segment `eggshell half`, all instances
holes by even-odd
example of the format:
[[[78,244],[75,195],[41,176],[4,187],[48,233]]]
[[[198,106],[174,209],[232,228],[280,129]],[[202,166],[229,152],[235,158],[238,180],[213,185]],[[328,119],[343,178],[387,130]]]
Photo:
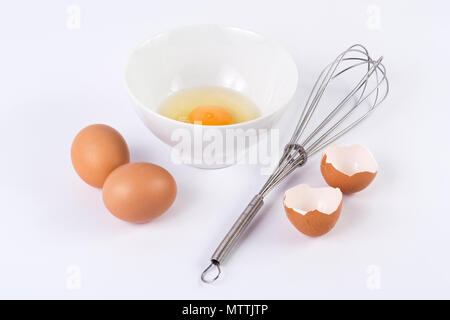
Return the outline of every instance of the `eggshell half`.
[[[358,192],[366,188],[374,179],[378,171],[378,166],[373,156],[368,149],[361,145],[341,146],[334,144],[326,149],[322,157],[321,166],[321,172],[325,180],[330,187],[340,188],[343,193],[348,194]]]
[[[286,191],[283,201],[283,204],[288,218],[295,228],[304,234],[311,237],[317,237],[328,233],[335,225],[340,215],[342,207],[342,192],[337,188],[326,187],[320,188],[312,188],[305,184],[301,184]]]

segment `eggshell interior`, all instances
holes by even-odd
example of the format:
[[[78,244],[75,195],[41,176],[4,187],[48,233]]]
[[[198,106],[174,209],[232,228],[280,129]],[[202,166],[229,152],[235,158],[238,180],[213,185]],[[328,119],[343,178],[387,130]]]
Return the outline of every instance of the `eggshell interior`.
[[[342,200],[342,192],[337,188],[328,187],[316,188],[312,188],[305,184],[301,184],[286,191],[284,201],[284,206],[304,215],[309,212],[316,210],[329,215],[334,213],[338,208]]]
[[[349,176],[362,172],[367,172],[376,173],[378,170],[378,165],[370,151],[362,145],[341,146],[334,144],[328,147],[324,153],[326,156],[326,163],[332,164],[334,168],[343,173]]]

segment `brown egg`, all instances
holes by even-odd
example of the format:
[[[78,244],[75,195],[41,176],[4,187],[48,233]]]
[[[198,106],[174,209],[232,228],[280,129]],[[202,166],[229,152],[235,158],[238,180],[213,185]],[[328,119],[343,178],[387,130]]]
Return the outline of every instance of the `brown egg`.
[[[163,214],[172,204],[176,198],[177,190],[176,182],[170,173],[160,166],[148,163],[139,162],[126,164],[113,171],[108,177],[103,187],[103,200],[105,205],[110,212],[118,218],[128,222],[137,223],[145,223]]]
[[[127,144],[121,134],[111,127],[101,124],[94,124],[82,129],[77,135],[72,143],[71,152],[71,157],[73,166],[78,175],[87,183],[93,187],[102,188],[107,177],[113,170],[122,165],[129,162],[129,152]]]
[[[378,166],[374,158],[368,149],[360,145],[354,145],[346,147],[333,144],[324,151],[321,163],[321,173],[329,186],[340,188],[343,193],[348,194],[358,192],[364,189],[372,182],[376,175],[378,170]]]
[[[283,204],[288,218],[295,228],[304,234],[311,237],[315,237],[323,235],[329,232],[335,225],[340,215],[342,204],[342,192],[337,188],[326,187],[322,188],[312,188],[305,184],[301,184],[286,191],[283,200]]]

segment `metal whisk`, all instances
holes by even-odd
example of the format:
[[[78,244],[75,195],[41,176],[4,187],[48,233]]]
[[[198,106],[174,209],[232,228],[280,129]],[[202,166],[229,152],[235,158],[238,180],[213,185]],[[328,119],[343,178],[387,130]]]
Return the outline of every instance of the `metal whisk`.
[[[313,155],[334,141],[353,128],[374,111],[377,106],[386,98],[389,88],[385,67],[381,62],[383,58],[373,60],[364,46],[358,44],[352,46],[337,56],[337,58],[322,71],[314,86],[301,115],[300,119],[288,144],[285,146],[283,154],[278,165],[259,192],[250,202],[212,255],[210,264],[203,272],[201,276],[202,281],[209,283],[215,281],[219,276],[221,272],[220,266],[241,235],[262,206],[264,197],[284,179],[298,167],[303,166],[309,157]],[[304,133],[326,90],[333,81],[351,70],[361,69],[364,71],[358,76],[357,83],[331,111],[321,121],[308,135]],[[215,269],[216,273],[211,277],[206,276]]]

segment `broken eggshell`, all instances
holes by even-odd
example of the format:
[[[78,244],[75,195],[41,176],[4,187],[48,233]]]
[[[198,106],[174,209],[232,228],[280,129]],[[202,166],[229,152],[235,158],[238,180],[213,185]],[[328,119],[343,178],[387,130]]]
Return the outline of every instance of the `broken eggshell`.
[[[333,144],[324,151],[321,163],[321,172],[325,180],[330,187],[340,188],[343,193],[348,194],[358,192],[366,188],[374,179],[378,171],[378,166],[373,156],[368,149],[361,145],[341,146]]]
[[[342,204],[342,192],[337,188],[328,187],[316,188],[312,188],[305,184],[300,184],[286,191],[284,196],[283,203],[287,216],[296,229],[308,236],[315,237],[323,235],[329,232],[335,225],[340,215]]]

